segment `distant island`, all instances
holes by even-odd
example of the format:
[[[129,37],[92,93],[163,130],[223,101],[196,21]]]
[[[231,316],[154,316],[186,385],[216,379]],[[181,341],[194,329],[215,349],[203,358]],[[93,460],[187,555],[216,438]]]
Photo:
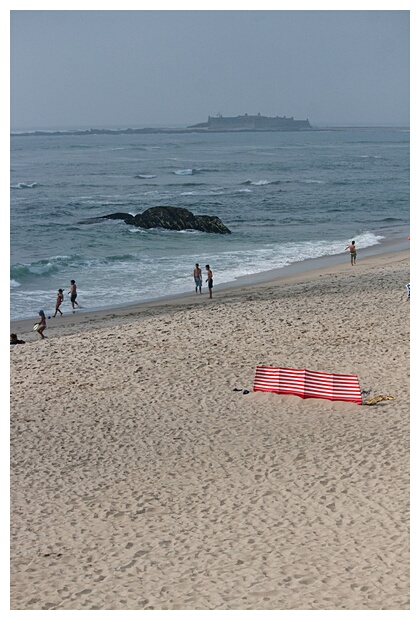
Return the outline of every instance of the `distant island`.
[[[308,119],[304,120],[296,120],[292,117],[282,116],[271,117],[263,116],[259,113],[256,115],[250,115],[246,114],[235,117],[224,117],[220,114],[215,117],[209,117],[207,122],[189,126],[188,129],[206,129],[210,131],[282,131],[301,130],[312,129]]]
[[[150,128],[104,129],[54,130],[39,130],[19,132],[11,132],[11,136],[15,137],[24,136],[31,136],[96,135],[144,134],[167,134],[196,133],[239,132],[267,131],[271,132],[276,131],[299,131],[312,129],[308,119],[304,120],[296,120],[292,117],[272,117],[262,116],[261,114],[251,115],[246,114],[235,117],[224,117],[220,114],[215,117],[208,117],[207,122],[200,123],[182,128]]]

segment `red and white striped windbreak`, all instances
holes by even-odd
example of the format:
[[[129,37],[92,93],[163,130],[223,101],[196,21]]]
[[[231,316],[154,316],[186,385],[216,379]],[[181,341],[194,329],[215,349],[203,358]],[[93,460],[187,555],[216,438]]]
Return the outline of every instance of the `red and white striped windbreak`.
[[[263,366],[257,366],[254,383],[254,391],[266,391],[281,394],[290,394],[299,396],[303,398],[320,398],[335,401],[347,401],[362,404],[361,392],[358,377],[354,375],[332,374],[302,369],[282,368]]]

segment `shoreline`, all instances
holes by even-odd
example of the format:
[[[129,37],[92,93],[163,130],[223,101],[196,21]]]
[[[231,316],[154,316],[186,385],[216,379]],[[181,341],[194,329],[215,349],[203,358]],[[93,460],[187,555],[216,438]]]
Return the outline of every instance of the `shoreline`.
[[[81,330],[100,328],[116,321],[123,323],[189,307],[198,307],[205,302],[214,304],[223,303],[232,299],[239,301],[243,295],[251,295],[261,289],[296,283],[303,283],[325,275],[337,275],[351,269],[348,253],[339,254],[301,261],[282,268],[242,277],[230,282],[218,285],[213,290],[213,299],[209,302],[207,289],[204,284],[202,294],[198,295],[193,292],[164,297],[93,310],[70,310],[55,318],[47,319],[46,336],[60,336],[65,334],[76,333]],[[372,246],[358,251],[357,271],[365,265],[379,264],[383,261],[395,257],[403,259],[410,256],[409,240],[399,239]],[[32,330],[37,317],[10,321],[10,333],[14,332],[22,339],[32,334],[31,341],[40,340],[39,336]]]

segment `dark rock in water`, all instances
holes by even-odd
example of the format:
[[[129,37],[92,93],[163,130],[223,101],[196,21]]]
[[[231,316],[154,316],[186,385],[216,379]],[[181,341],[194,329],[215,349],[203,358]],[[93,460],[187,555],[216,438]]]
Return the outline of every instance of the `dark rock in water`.
[[[127,224],[146,229],[155,228],[162,228],[172,230],[196,230],[209,233],[230,234],[232,233],[222,222],[218,217],[205,215],[195,215],[187,209],[183,208],[164,206],[150,208],[141,214],[135,216],[125,213],[115,213],[85,221],[82,223],[89,223],[89,221],[97,221],[103,219],[117,219],[122,220]]]
[[[105,216],[100,216],[89,218],[85,220],[79,221],[78,224],[89,224],[100,223],[104,219],[123,220],[127,224],[134,225],[134,216],[127,213],[119,212],[115,213]]]
[[[106,216],[102,216],[98,218],[93,218],[98,221],[99,221],[105,218],[108,219],[123,220],[126,224],[133,225],[134,225],[134,221],[135,217],[133,215],[125,213],[119,212],[117,213],[111,214]]]

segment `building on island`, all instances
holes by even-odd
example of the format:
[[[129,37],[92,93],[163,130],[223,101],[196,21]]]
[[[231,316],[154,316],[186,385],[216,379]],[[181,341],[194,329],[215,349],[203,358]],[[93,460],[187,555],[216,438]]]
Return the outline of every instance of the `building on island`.
[[[246,114],[235,117],[223,117],[220,113],[215,117],[209,116],[207,123],[200,123],[188,127],[188,129],[204,129],[220,131],[245,130],[249,130],[253,131],[258,130],[270,131],[293,130],[297,130],[312,129],[308,119],[304,120],[296,120],[292,117],[282,116],[271,117],[263,116],[259,113],[256,115],[250,115]]]

